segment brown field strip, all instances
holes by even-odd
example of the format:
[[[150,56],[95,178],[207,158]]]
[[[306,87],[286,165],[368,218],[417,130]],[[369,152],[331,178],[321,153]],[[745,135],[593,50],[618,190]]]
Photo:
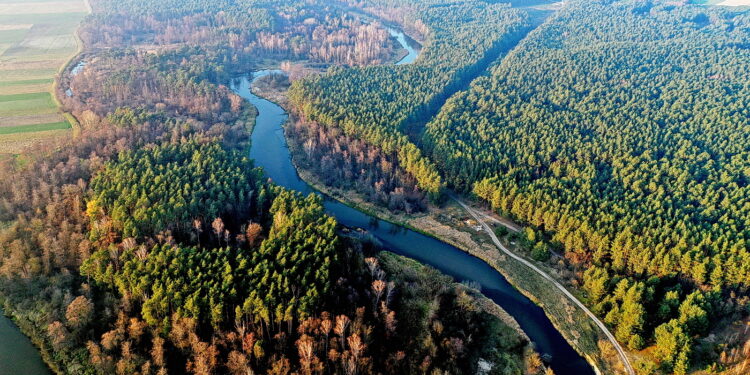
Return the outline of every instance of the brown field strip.
[[[37,84],[15,85],[0,85],[0,95],[19,94],[35,93],[42,92],[49,89],[51,83],[39,83]]]
[[[0,154],[18,154],[28,147],[41,142],[46,142],[65,136],[69,136],[73,132],[69,129],[64,130],[56,130],[28,133],[23,133],[3,135],[0,138]]]
[[[52,114],[40,114],[20,116],[8,117],[0,119],[0,127],[10,127],[28,125],[40,124],[57,122],[65,120],[59,114],[56,113]]]

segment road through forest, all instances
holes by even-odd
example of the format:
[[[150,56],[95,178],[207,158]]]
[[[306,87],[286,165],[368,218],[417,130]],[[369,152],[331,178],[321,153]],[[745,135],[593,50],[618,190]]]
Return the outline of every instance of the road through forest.
[[[527,260],[516,254],[504,246],[499,240],[490,226],[484,220],[484,215],[472,208],[457,197],[452,195],[451,198],[453,199],[479,223],[490,237],[495,245],[505,254],[531,269],[554,285],[562,293],[582,310],[586,313],[589,318],[597,325],[609,340],[617,351],[628,375],[635,375],[635,372],[629,360],[625,351],[603,322],[596,317],[589,309],[562,285],[548,274]]]
[[[624,368],[628,375],[635,375],[635,372],[625,351],[603,322],[596,317],[587,307],[563,286],[548,274],[527,260],[509,250],[499,240],[490,226],[486,223],[485,219],[490,220],[505,226],[514,231],[521,231],[520,227],[514,224],[499,220],[491,216],[472,208],[454,195],[450,196],[479,223],[488,234],[497,248],[504,253],[532,270],[550,282],[562,293],[583,311],[604,334],[611,343],[618,353]],[[499,64],[521,46],[526,39],[541,27],[552,14],[552,10],[542,10],[531,7],[522,7],[530,14],[532,27],[514,46],[497,61],[493,64]],[[562,2],[556,5],[561,6]]]

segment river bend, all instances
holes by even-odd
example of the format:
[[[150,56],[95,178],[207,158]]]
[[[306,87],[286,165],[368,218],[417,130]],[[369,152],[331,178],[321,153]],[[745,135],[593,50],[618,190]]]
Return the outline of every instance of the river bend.
[[[412,258],[435,268],[459,281],[472,281],[481,286],[481,292],[513,316],[557,375],[593,375],[594,371],[584,359],[570,345],[555,328],[539,306],[535,304],[517,290],[496,270],[483,261],[453,246],[428,236],[376,218],[324,195],[324,208],[344,226],[364,229],[378,239],[387,250]],[[265,70],[253,73],[250,77],[239,77],[230,84],[232,90],[257,108],[258,114],[251,138],[250,157],[255,160],[255,165],[263,168],[267,176],[277,184],[305,195],[316,191],[300,178],[293,163],[286,141],[283,128],[288,116],[284,109],[274,103],[252,93],[251,88],[255,80],[278,71]],[[398,39],[410,53],[399,62],[413,62],[416,58],[417,51],[407,45],[403,36]]]

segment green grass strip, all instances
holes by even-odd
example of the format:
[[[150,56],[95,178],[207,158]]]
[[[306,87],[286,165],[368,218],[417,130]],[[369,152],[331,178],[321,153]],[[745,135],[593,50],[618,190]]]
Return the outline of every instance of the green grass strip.
[[[44,78],[40,79],[20,80],[14,81],[10,81],[0,82],[0,87],[9,86],[33,85],[36,84],[46,84],[55,82],[53,78]]]
[[[0,102],[5,102],[27,100],[31,100],[46,99],[51,98],[51,94],[48,92],[41,92],[37,93],[14,94],[6,95],[0,95]]]
[[[0,135],[9,134],[25,133],[45,131],[54,130],[60,130],[72,128],[68,122],[58,122],[56,123],[38,124],[32,125],[28,125],[5,127],[0,127]]]

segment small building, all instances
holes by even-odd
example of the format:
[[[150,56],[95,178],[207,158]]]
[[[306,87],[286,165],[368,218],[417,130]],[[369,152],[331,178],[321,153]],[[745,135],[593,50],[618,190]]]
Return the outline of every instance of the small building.
[[[483,230],[483,226],[473,219],[468,219],[464,221],[465,225],[466,225],[471,228],[478,232],[482,231]]]

